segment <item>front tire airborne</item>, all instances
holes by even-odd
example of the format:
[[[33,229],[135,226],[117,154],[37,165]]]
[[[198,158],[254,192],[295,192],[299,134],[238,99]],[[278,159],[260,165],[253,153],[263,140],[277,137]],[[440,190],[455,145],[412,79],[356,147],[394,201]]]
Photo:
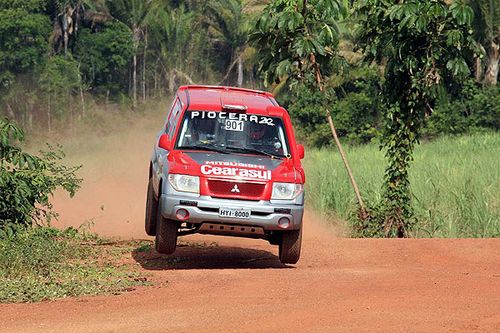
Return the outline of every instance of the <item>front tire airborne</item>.
[[[281,241],[279,245],[279,258],[282,264],[296,264],[300,258],[302,237],[302,228],[298,229],[300,230],[285,231],[282,235]]]
[[[157,252],[161,254],[171,254],[175,252],[178,234],[178,230],[179,226],[178,222],[166,219],[162,216],[161,211],[161,202],[158,208],[157,227],[156,232],[155,247]]]
[[[153,183],[153,179],[150,177],[148,185],[146,205],[145,220],[145,230],[148,236],[156,236],[157,221],[158,201],[154,195]]]

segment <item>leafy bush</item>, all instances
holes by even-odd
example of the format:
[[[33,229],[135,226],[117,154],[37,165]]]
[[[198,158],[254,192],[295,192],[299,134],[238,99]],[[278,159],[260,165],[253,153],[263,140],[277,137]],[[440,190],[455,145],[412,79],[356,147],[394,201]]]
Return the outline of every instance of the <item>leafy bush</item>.
[[[467,106],[471,121],[471,125],[477,128],[487,128],[496,130],[500,130],[500,86],[491,86],[478,91],[478,93],[474,94],[470,101],[466,101],[465,105]]]
[[[379,99],[378,74],[372,70],[360,68],[351,71],[339,82],[332,83],[336,88],[330,87],[335,100],[331,101],[326,100],[323,93],[301,90],[297,96],[291,96],[282,103],[288,108],[296,127],[299,138],[311,147],[323,147],[331,145],[332,141],[331,133],[325,117],[325,105],[329,107],[339,135],[345,141],[355,144],[368,143],[379,136],[384,106]],[[466,81],[461,88],[457,88],[454,94],[444,96],[427,119],[425,126],[422,132],[424,137],[437,137],[441,135],[457,135],[486,130],[500,130],[500,87],[482,87],[473,81]]]
[[[305,141],[310,146],[318,147],[329,146],[332,142],[332,135],[326,119],[325,107],[330,109],[339,136],[348,142],[357,144],[370,142],[374,138],[378,136],[381,111],[381,107],[378,95],[378,86],[380,79],[377,73],[373,68],[362,67],[353,69],[343,77],[338,79],[342,82],[332,82],[327,95],[334,96],[332,100],[328,100],[322,92],[312,92],[304,88],[298,92],[298,95],[290,98],[285,103],[295,123],[299,138]]]
[[[451,96],[451,101],[447,101],[438,105],[428,120],[424,133],[427,136],[437,136],[443,134],[451,134],[456,135],[484,129],[500,130],[500,87],[486,87],[482,88],[473,82],[467,82],[456,96]]]
[[[60,163],[65,156],[61,149],[54,149],[49,146],[49,151],[40,151],[40,157],[23,152],[14,142],[24,141],[24,134],[22,130],[8,120],[0,118],[0,227],[13,223],[30,225],[35,222],[41,222],[46,218],[51,218],[51,206],[49,198],[57,188],[61,187],[73,196],[78,188],[81,181],[75,174],[79,167],[67,167]]]

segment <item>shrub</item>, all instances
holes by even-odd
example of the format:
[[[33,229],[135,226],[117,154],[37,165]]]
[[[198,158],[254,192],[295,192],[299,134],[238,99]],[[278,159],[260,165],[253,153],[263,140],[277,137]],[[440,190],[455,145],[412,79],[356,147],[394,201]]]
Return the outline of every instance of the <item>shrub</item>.
[[[20,225],[9,225],[0,230],[0,303],[31,302],[83,295],[91,295],[117,293],[128,290],[132,287],[145,284],[146,279],[140,276],[138,272],[121,261],[122,255],[131,251],[135,243],[125,244],[113,244],[94,235],[89,235],[72,228],[62,231],[47,227],[38,227],[30,228]]]
[[[73,196],[78,188],[81,181],[75,173],[80,167],[68,167],[60,163],[65,155],[60,148],[54,149],[50,145],[48,151],[41,151],[39,156],[32,155],[24,152],[14,143],[24,141],[24,132],[7,119],[0,118],[0,227],[11,223],[29,225],[51,217],[51,206],[49,198],[57,188],[61,187]]]
[[[339,82],[331,82],[327,96],[333,96],[331,101],[321,92],[312,92],[304,88],[300,90],[297,96],[291,96],[284,103],[288,109],[296,126],[299,138],[306,142],[309,146],[320,147],[331,145],[332,135],[326,119],[325,106],[329,108],[336,126],[339,136],[348,142],[356,144],[367,143],[378,136],[381,110],[378,94],[379,90],[378,86],[380,79],[374,68],[362,67],[351,70],[343,78],[337,78]]]
[[[473,82],[467,82],[456,96],[451,96],[451,101],[447,101],[437,106],[434,111],[428,119],[426,128],[424,130],[424,135],[429,136],[437,136],[441,134],[448,134],[457,135],[485,129],[500,130],[500,87],[486,87],[482,88]]]

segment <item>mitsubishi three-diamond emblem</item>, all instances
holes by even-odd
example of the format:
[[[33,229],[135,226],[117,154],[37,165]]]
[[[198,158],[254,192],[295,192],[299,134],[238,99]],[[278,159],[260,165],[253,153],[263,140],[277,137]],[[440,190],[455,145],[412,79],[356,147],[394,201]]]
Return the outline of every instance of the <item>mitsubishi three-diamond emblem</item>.
[[[231,193],[240,193],[240,190],[237,184],[236,184],[232,190],[231,189]]]

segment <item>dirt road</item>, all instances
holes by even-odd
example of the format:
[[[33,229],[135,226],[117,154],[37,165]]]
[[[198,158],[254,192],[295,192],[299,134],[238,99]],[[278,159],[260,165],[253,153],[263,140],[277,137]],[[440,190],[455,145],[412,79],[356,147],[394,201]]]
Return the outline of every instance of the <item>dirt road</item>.
[[[396,332],[500,332],[500,240],[366,240],[341,238],[339,230],[328,226],[314,214],[308,213],[305,220],[305,234],[302,259],[294,268],[281,265],[277,257],[277,249],[263,241],[226,238],[191,236],[184,239],[201,245],[180,247],[172,257],[162,257],[153,253],[131,254],[130,261],[136,262],[151,275],[154,285],[116,296],[71,299],[38,304],[0,305],[0,332]],[[145,131],[146,126],[138,126],[128,136],[99,138],[99,144],[91,148],[76,144],[81,150],[69,154],[75,161],[85,163],[84,176],[87,183],[73,202],[59,196],[56,203],[61,213],[61,226],[93,221],[95,232],[129,238],[145,237],[142,231],[146,166],[153,130]]]
[[[219,246],[181,247],[173,257],[159,257],[153,254],[136,256],[135,260],[151,273],[157,287],[142,287],[135,291],[118,296],[74,299],[31,305],[0,305],[0,332],[500,332],[500,240],[358,240],[337,238],[308,216],[303,258],[296,267],[285,267],[280,264],[274,248],[262,241],[215,238]],[[202,239],[210,242],[215,239],[207,237]]]

